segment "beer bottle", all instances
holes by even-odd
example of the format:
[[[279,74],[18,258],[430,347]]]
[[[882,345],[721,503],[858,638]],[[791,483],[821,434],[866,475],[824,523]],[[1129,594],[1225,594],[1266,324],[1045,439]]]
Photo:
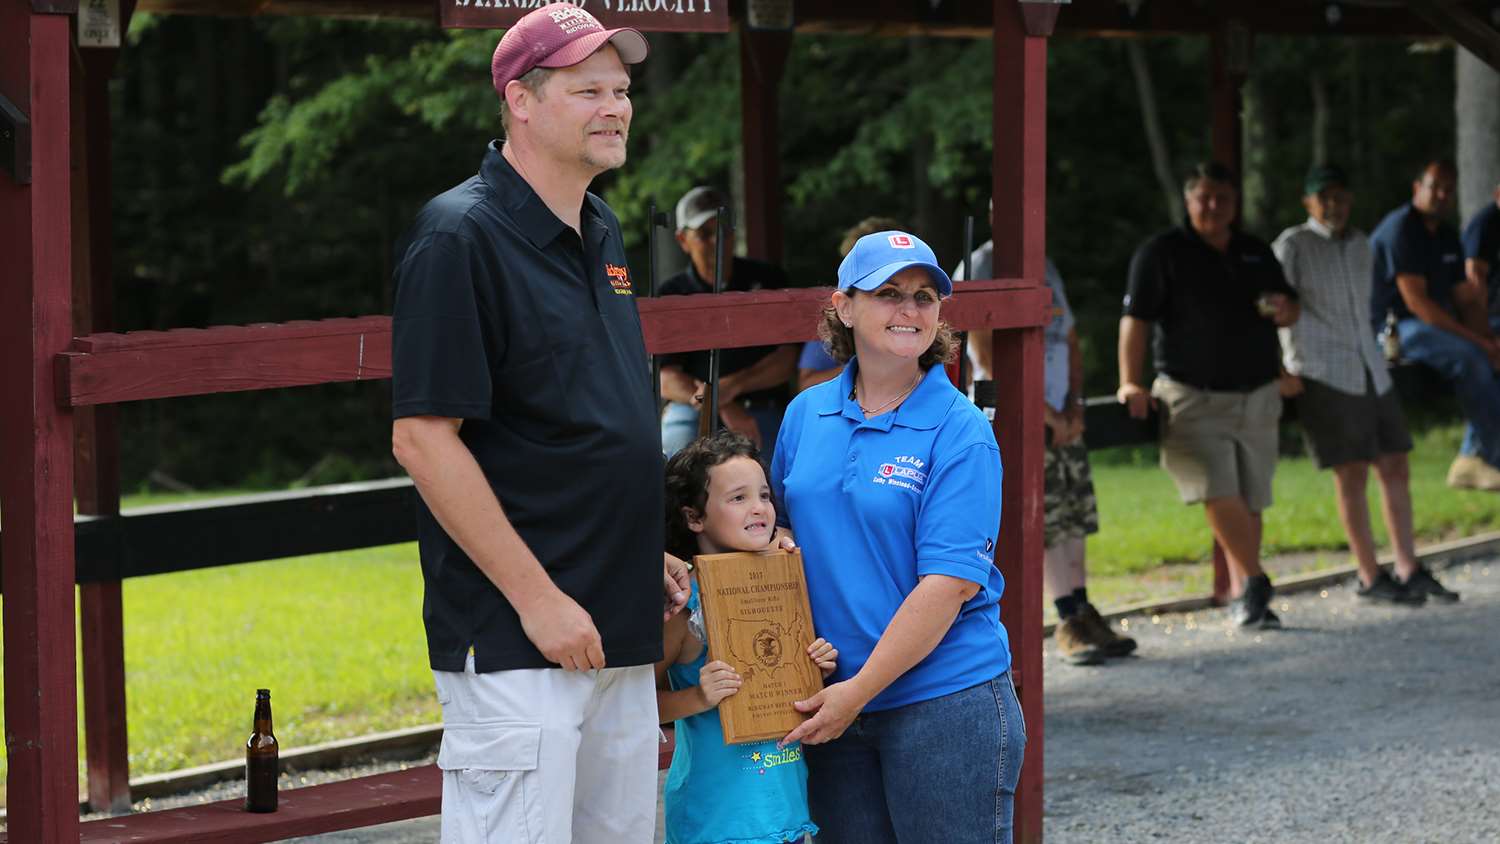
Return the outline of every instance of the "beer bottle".
[[[265,813],[277,811],[277,788],[279,772],[278,746],[273,731],[269,689],[257,689],[254,715],[253,730],[246,744],[246,772],[247,790],[245,807],[247,811]]]

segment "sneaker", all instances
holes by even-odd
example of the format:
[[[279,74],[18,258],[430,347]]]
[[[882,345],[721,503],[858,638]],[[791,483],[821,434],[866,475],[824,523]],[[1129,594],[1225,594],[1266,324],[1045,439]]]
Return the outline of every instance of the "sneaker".
[[[1100,614],[1094,606],[1086,603],[1078,615],[1091,630],[1091,639],[1107,657],[1121,657],[1129,655],[1137,649],[1137,641],[1131,637],[1118,634]]]
[[[1426,593],[1413,591],[1403,584],[1398,582],[1382,570],[1375,580],[1368,586],[1360,586],[1355,593],[1358,597],[1372,603],[1382,603],[1415,606],[1425,603]]]
[[[1103,662],[1105,655],[1101,648],[1093,641],[1092,632],[1088,625],[1081,616],[1074,616],[1059,621],[1053,634],[1060,654],[1065,661],[1074,665],[1094,665]]]
[[[1424,567],[1419,567],[1414,574],[1407,579],[1403,585],[1405,589],[1414,594],[1425,596],[1446,603],[1453,603],[1460,600],[1460,594],[1446,588]]]
[[[1461,489],[1472,489],[1492,491],[1500,490],[1500,471],[1493,467],[1477,456],[1469,455],[1458,455],[1451,464],[1446,481],[1450,487]]]
[[[1233,600],[1229,606],[1229,616],[1236,625],[1242,627],[1262,626],[1269,613],[1274,620],[1275,628],[1280,626],[1279,620],[1268,608],[1274,593],[1274,588],[1265,574],[1249,578],[1241,595]]]

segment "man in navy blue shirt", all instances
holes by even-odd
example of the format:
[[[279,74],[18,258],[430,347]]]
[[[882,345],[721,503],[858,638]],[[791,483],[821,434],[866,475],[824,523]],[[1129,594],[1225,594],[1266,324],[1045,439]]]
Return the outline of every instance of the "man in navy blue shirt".
[[[1388,213],[1370,236],[1373,264],[1371,320],[1376,328],[1393,316],[1403,358],[1428,365],[1452,382],[1468,422],[1464,440],[1446,478],[1449,486],[1500,491],[1500,376],[1500,346],[1486,321],[1484,287],[1465,277],[1462,246],[1456,228],[1444,218],[1452,211],[1457,175],[1452,161],[1434,160],[1425,165],[1412,185],[1412,201]]]
[[[651,841],[654,828],[657,743],[654,667],[662,652],[662,589],[680,606],[688,583],[684,569],[663,580],[662,467],[648,363],[618,219],[587,187],[597,174],[624,165],[631,114],[628,66],[646,57],[645,37],[630,29],[607,30],[578,6],[559,3],[538,8],[507,30],[491,60],[505,140],[489,144],[477,175],[428,202],[415,221],[397,267],[392,339],[393,451],[419,491],[418,538],[424,579],[423,620],[445,730],[436,764],[442,771],[442,841]]]
[[[1500,329],[1500,186],[1496,187],[1493,201],[1488,203],[1473,216],[1463,230],[1462,241],[1464,249],[1466,274],[1470,282],[1487,290],[1489,321],[1492,329]]]

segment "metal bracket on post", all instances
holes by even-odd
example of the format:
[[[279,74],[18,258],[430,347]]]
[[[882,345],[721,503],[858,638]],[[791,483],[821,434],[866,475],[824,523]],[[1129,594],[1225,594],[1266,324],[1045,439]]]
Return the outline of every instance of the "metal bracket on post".
[[[71,15],[78,14],[78,0],[31,0],[32,11],[36,14],[48,14]]]
[[[1027,35],[1033,37],[1050,37],[1054,31],[1061,6],[1068,4],[1072,0],[1018,0]]]
[[[16,184],[30,184],[32,180],[31,167],[31,132],[29,119],[12,103],[0,94],[0,163]]]

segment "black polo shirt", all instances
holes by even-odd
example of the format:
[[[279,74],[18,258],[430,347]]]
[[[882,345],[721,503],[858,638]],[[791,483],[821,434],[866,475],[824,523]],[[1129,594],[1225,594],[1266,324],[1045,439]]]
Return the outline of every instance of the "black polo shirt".
[[[1453,299],[1453,290],[1465,281],[1464,248],[1456,228],[1444,219],[1433,232],[1428,230],[1419,211],[1408,202],[1386,215],[1370,235],[1372,259],[1371,316],[1372,326],[1377,331],[1384,325],[1387,312],[1391,311],[1398,320],[1414,317],[1400,292],[1396,280],[1398,274],[1420,275],[1425,279],[1427,297],[1453,316],[1459,315]]]
[[[723,292],[785,289],[789,285],[785,272],[773,264],[734,256],[733,266]],[[720,351],[720,375],[725,376],[749,367],[782,347],[772,345],[724,349]],[[698,276],[690,262],[686,269],[663,282],[659,295],[688,295],[712,292],[712,285]],[[670,355],[663,358],[663,365],[679,365],[685,372],[706,383],[709,379],[709,352],[704,351]],[[786,403],[790,397],[788,386],[780,385],[742,395],[741,399],[758,404],[774,402]]]
[[[1183,226],[1154,237],[1137,250],[1131,262],[1123,314],[1154,323],[1153,351],[1156,370],[1177,381],[1202,389],[1220,391],[1250,391],[1274,379],[1279,373],[1280,351],[1275,323],[1259,314],[1255,303],[1260,294],[1276,292],[1297,299],[1269,245],[1250,235],[1234,232],[1226,252],[1219,252],[1200,238],[1190,227]]]
[[[459,436],[473,453],[511,523],[559,587],[588,611],[600,633],[609,667],[654,663],[662,654],[663,466],[648,363],[618,220],[602,200],[588,193],[581,211],[582,238],[552,213],[491,142],[478,175],[431,200],[417,217],[396,268],[392,381],[394,418],[427,415],[464,419]],[[418,506],[418,538],[425,585],[423,612],[432,669],[461,672],[471,646],[479,672],[552,666],[526,638],[515,610],[440,526],[424,503]]]

